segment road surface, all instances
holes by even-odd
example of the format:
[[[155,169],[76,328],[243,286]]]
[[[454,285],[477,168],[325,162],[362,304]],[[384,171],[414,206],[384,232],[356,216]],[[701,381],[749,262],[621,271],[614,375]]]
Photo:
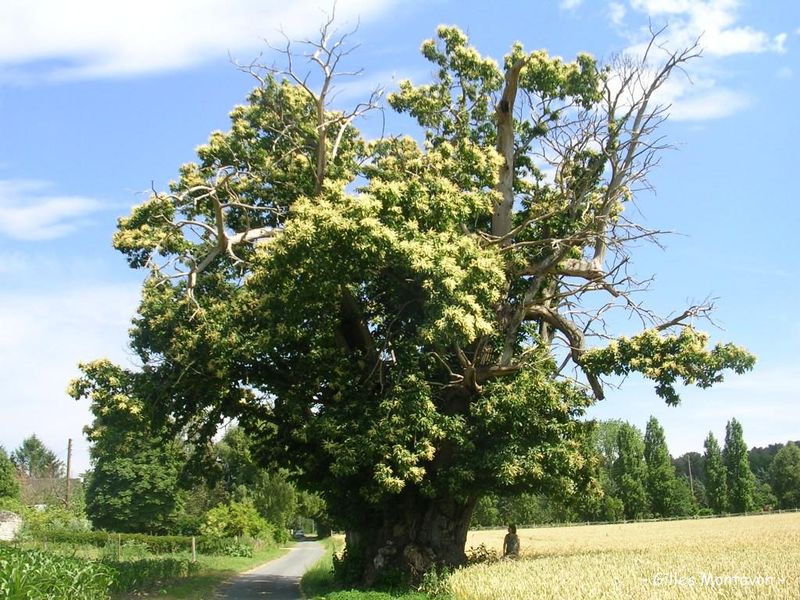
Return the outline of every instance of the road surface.
[[[220,587],[214,597],[220,600],[302,600],[300,585],[301,576],[323,556],[324,550],[320,543],[313,541],[302,541],[290,550],[286,555],[238,576]]]

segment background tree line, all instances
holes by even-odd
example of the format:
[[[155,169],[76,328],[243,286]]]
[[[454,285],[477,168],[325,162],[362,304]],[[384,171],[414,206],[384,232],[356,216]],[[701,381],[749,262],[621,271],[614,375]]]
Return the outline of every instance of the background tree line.
[[[186,443],[152,430],[142,416],[123,419],[113,410],[100,411],[96,405],[95,422],[85,430],[91,441],[92,469],[83,475],[83,481],[74,480],[70,501],[65,498],[66,483],[63,463],[34,435],[24,440],[20,447],[9,454],[0,446],[0,509],[24,510],[24,506],[46,505],[55,529],[84,529],[88,527],[123,533],[178,534],[204,534],[218,537],[267,535],[279,541],[287,537],[289,529],[301,527],[310,530],[321,528],[325,533],[324,504],[317,496],[298,490],[286,470],[261,468],[254,457],[252,439],[236,426],[230,427],[220,439],[207,448],[202,477],[189,460],[191,450]],[[40,474],[50,484],[46,489],[36,485]],[[135,404],[123,402],[127,409]]]
[[[800,449],[797,442],[779,443],[747,450],[741,425],[735,418],[728,422],[722,447],[710,431],[705,441],[704,452],[688,452],[674,459],[669,453],[663,430],[657,419],[651,417],[644,432],[622,420],[600,421],[586,440],[587,449],[594,458],[594,477],[596,485],[591,493],[575,498],[545,494],[487,495],[480,500],[473,521],[473,526],[494,526],[512,522],[525,524],[555,522],[600,521],[734,513],[800,507]]]

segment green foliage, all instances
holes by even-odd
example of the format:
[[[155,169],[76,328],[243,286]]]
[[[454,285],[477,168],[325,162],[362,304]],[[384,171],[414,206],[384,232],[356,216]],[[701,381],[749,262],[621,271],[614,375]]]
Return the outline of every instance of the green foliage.
[[[693,515],[697,514],[699,508],[697,499],[693,493],[688,479],[684,477],[675,477],[672,483],[672,488],[670,491],[670,511],[669,515],[677,517]]]
[[[201,531],[205,536],[220,538],[243,536],[271,539],[273,538],[273,528],[258,512],[252,502],[244,501],[217,506],[207,512],[204,523],[201,527]]]
[[[58,478],[64,476],[64,463],[58,459],[54,452],[46,447],[42,441],[34,434],[24,440],[20,446],[11,453],[10,458],[18,472],[28,477],[37,478]]]
[[[781,508],[800,508],[800,448],[795,444],[790,442],[778,451],[770,467],[770,475],[771,487]]]
[[[103,362],[90,364],[72,393],[103,407],[90,434],[103,440],[105,424],[117,414],[135,422],[150,411],[175,431],[189,432],[193,447],[202,452],[225,418],[236,418],[258,446],[232,439],[226,492],[233,502],[211,510],[204,526],[216,535],[258,529],[258,511],[284,526],[293,500],[286,472],[306,490],[319,492],[336,524],[368,536],[409,536],[426,514],[457,514],[466,522],[476,499],[485,494],[539,494],[562,499],[599,498],[598,456],[586,439],[591,426],[579,420],[593,399],[581,384],[561,378],[554,357],[556,333],[570,338],[571,358],[589,377],[596,396],[602,395],[596,375],[642,371],[668,403],[677,403],[676,380],[705,387],[721,380],[723,369],[748,370],[754,358],[729,343],[707,350],[708,337],[686,326],[676,336],[652,330],[584,353],[584,323],[571,320],[584,292],[606,292],[604,263],[587,276],[579,266],[601,246],[623,248],[616,224],[646,166],[636,144],[649,136],[646,98],[626,115],[617,113],[617,103],[604,104],[606,83],[613,74],[584,54],[571,63],[514,45],[501,65],[478,52],[458,28],[442,26],[421,51],[434,68],[433,81],[419,86],[404,81],[388,101],[394,109],[414,117],[424,134],[364,141],[346,114],[326,109],[324,94],[267,72],[245,105],[233,109],[229,131],[212,133],[194,163],[183,165],[168,194],[156,194],[121,221],[113,242],[135,268],[151,268],[130,336],[143,371],[130,374]],[[629,516],[646,513],[645,471],[639,434],[620,427],[613,485]],[[156,527],[169,521],[176,504],[164,473],[150,483]],[[535,163],[545,147],[559,149],[556,181],[547,183]],[[452,563],[459,561],[458,539],[439,549]],[[286,468],[284,474],[257,475],[254,465]],[[436,523],[451,534],[466,527],[437,517]],[[139,526],[131,503],[116,510]],[[649,86],[631,76],[631,98]],[[356,558],[363,575],[373,559],[365,553]],[[120,479],[133,465],[120,465],[113,478]],[[611,501],[604,510],[613,514],[620,506]],[[518,90],[524,101],[509,105]],[[101,504],[113,506],[110,492]]]
[[[216,454],[222,480],[229,497],[237,501],[251,502],[262,517],[275,526],[278,541],[288,541],[288,531],[299,517],[317,517],[323,515],[325,511],[324,501],[317,496],[297,489],[294,483],[290,480],[288,471],[281,469],[265,469],[259,463],[256,455],[258,447],[252,437],[239,427],[233,427],[228,430],[223,438],[215,446],[214,450]]]
[[[22,513],[24,523],[22,531],[22,536],[36,538],[45,538],[55,533],[88,533],[91,527],[89,522],[84,514],[59,506],[48,505],[43,511],[36,508],[25,508]]]
[[[743,438],[742,427],[736,419],[732,419],[726,426],[725,445],[722,454],[726,470],[728,493],[728,501],[729,509],[733,512],[748,512],[754,510],[755,477],[750,469],[748,457],[748,450]]]
[[[773,510],[780,505],[779,501],[772,489],[769,483],[756,480],[756,484],[754,494],[754,506],[755,510],[759,510],[768,511]],[[791,507],[796,509],[796,505]]]
[[[134,533],[112,533],[104,531],[77,531],[53,529],[31,531],[28,535],[29,539],[51,543],[75,546],[93,546],[104,550],[104,555],[113,558],[118,557],[118,549],[122,548],[122,555],[128,557],[136,554],[135,550],[139,548],[153,554],[188,553],[191,548],[192,536],[158,536]],[[209,555],[230,556],[252,556],[255,549],[265,544],[269,544],[269,540],[257,540],[246,537],[195,536],[197,553]]]
[[[647,474],[646,485],[650,508],[654,516],[660,517],[677,516],[691,513],[691,496],[688,492],[688,487],[684,488],[676,477],[675,470],[667,447],[663,429],[655,417],[651,417],[647,424],[644,441],[644,455],[647,466]],[[678,498],[679,492],[681,496],[680,502]]]
[[[740,374],[751,369],[755,362],[755,356],[732,344],[718,344],[710,351],[706,350],[709,335],[697,331],[690,327],[684,327],[679,334],[663,336],[653,329],[629,338],[620,338],[610,343],[607,347],[588,351],[581,360],[584,368],[597,375],[611,374],[622,375],[637,372],[656,382],[655,392],[670,405],[677,405],[681,399],[674,386],[679,378],[685,386],[693,384],[701,388],[707,388],[723,380],[722,369],[729,368]]]
[[[626,423],[619,427],[617,441],[619,454],[614,464],[612,474],[619,497],[623,504],[625,518],[632,519],[645,517],[648,513],[648,501],[646,489],[647,473],[647,466],[644,456],[644,444],[640,430],[631,425]]]
[[[763,447],[751,447],[748,454],[751,469],[755,476],[761,481],[769,481],[770,477],[769,473],[771,465],[776,455],[786,444],[781,443],[776,443]],[[800,441],[790,442],[799,445]]]
[[[704,469],[706,484],[706,495],[709,507],[716,513],[722,513],[728,510],[729,503],[728,498],[727,471],[724,464],[721,450],[717,441],[713,434],[710,431],[704,443],[705,451],[704,457],[705,461]]]
[[[111,597],[109,591],[115,576],[113,570],[106,565],[100,563],[73,558],[57,556],[43,552],[17,549],[0,544],[0,597],[9,600],[41,600],[58,599],[83,600],[98,600]]]
[[[156,536],[144,534],[128,533],[117,534],[99,530],[91,531],[74,531],[63,529],[50,529],[48,530],[38,530],[32,533],[32,539],[50,542],[77,545],[91,545],[99,548],[108,547],[116,548],[117,544],[136,544],[146,547],[150,553],[159,554],[185,552],[191,548],[191,537],[185,536]]]
[[[111,597],[112,593],[141,591],[167,579],[188,577],[197,571],[197,565],[187,558],[175,558],[163,557],[124,561],[109,560],[95,561],[60,556],[40,551],[18,549],[0,544],[0,597],[9,600],[98,600]]]
[[[160,557],[156,558],[143,558],[127,561],[104,560],[100,563],[107,567],[111,574],[112,580],[109,591],[116,592],[133,592],[146,590],[161,582],[171,579],[189,577],[198,571],[198,565],[187,558]]]
[[[18,499],[20,490],[15,467],[9,458],[4,448],[0,445],[0,498],[5,498]]]
[[[564,502],[563,498],[551,500],[541,495],[535,494],[520,493],[511,495],[505,495],[487,494],[480,499],[476,508],[472,521],[472,526],[498,526],[513,523],[520,525],[551,522],[559,520],[551,505],[560,501]]]
[[[124,371],[106,360],[80,365],[85,376],[70,383],[68,392],[74,399],[89,398],[94,419],[92,425],[85,428],[86,436],[92,444],[90,451],[93,469],[89,476],[86,491],[86,510],[95,527],[124,532],[162,533],[172,530],[177,520],[181,502],[178,478],[186,457],[176,441],[168,439],[167,431],[153,431],[135,387],[135,380]]]

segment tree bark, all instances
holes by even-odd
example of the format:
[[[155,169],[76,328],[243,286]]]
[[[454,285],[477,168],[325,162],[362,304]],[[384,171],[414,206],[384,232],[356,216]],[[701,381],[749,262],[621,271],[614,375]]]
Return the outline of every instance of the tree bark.
[[[504,159],[504,163],[500,169],[497,188],[502,197],[500,203],[495,206],[492,222],[492,235],[500,239],[511,231],[514,196],[513,186],[514,178],[514,118],[513,114],[518,85],[520,71],[525,64],[525,60],[519,60],[506,73],[506,82],[502,97],[496,109],[497,139],[497,150]],[[503,245],[507,244],[511,240],[506,240]]]
[[[398,576],[410,582],[419,581],[424,574],[433,568],[443,566],[455,567],[464,563],[466,538],[477,498],[462,499],[448,498],[427,498],[417,490],[409,490],[392,499],[377,509],[373,519],[365,518],[361,525],[350,528],[346,533],[347,560],[353,562],[347,565],[347,573],[358,578],[356,582],[371,587],[383,580],[395,581]]]

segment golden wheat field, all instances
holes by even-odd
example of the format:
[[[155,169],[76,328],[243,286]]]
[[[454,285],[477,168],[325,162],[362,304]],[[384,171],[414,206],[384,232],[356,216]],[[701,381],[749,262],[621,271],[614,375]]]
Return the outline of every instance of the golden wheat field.
[[[523,553],[521,559],[476,565],[456,572],[450,579],[451,588],[457,600],[491,600],[674,599],[755,599],[800,600],[800,513],[713,519],[529,529],[518,530]],[[499,551],[505,531],[470,531],[467,547],[484,545]]]

